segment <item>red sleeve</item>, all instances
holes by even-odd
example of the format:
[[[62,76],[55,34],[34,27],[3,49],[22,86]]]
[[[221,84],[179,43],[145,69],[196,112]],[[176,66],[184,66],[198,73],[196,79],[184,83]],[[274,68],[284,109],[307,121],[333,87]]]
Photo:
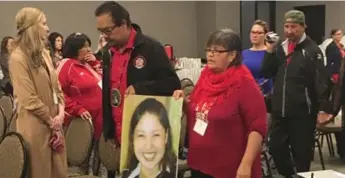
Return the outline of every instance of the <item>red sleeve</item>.
[[[249,133],[253,131],[255,131],[259,133],[264,137],[266,136],[267,130],[267,121],[266,108],[265,104],[264,99],[257,85],[254,80],[245,79],[240,89],[239,93],[240,99],[239,104],[240,108],[240,112],[245,122],[245,124],[248,129]]]
[[[64,94],[65,102],[65,112],[67,117],[64,118],[67,118],[79,116],[80,116],[80,114],[86,111],[79,103],[71,98],[69,94],[71,89],[69,82],[69,74],[67,68],[69,67],[65,66],[62,66],[62,67],[58,74],[59,81],[61,85],[62,90]],[[63,64],[66,65],[68,64]]]

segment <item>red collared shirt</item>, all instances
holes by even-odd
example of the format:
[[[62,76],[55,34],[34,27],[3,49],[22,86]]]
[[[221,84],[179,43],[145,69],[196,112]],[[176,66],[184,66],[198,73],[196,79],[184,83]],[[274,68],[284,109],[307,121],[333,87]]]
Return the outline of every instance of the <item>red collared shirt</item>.
[[[111,48],[112,52],[114,52],[113,59],[112,57],[111,76],[111,86],[112,90],[116,88],[120,91],[121,96],[120,100],[121,104],[117,107],[112,106],[112,112],[113,118],[115,123],[116,131],[115,135],[120,144],[121,143],[122,119],[124,96],[125,91],[127,88],[127,70],[128,62],[130,59],[131,53],[133,48],[136,35],[137,32],[132,28],[128,41],[122,52],[118,49],[114,48]]]

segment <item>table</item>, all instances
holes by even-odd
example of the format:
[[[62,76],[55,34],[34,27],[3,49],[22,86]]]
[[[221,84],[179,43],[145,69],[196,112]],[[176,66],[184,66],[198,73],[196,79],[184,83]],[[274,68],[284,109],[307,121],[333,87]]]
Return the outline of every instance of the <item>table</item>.
[[[311,178],[311,173],[314,173],[314,178],[345,178],[345,174],[340,173],[333,170],[324,170],[320,171],[313,171],[301,173],[299,173],[297,174],[305,178]]]

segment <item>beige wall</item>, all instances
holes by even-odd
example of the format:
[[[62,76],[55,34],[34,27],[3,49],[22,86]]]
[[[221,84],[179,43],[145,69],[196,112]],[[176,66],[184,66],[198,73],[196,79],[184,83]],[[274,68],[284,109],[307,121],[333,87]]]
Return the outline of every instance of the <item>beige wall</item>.
[[[240,23],[239,2],[223,2],[201,1],[197,2],[189,1],[150,1],[145,2],[121,1],[120,3],[129,11],[133,22],[140,24],[144,33],[150,35],[158,40],[163,44],[170,44],[174,46],[176,56],[186,56],[188,57],[205,56],[203,51],[208,35],[217,29],[224,28],[231,28],[239,33],[240,29]],[[17,11],[26,6],[37,7],[41,9],[46,13],[51,31],[57,31],[66,36],[74,32],[82,32],[88,35],[91,39],[93,43],[93,48],[95,48],[99,35],[95,27],[94,9],[102,2],[97,1],[93,1],[80,2],[76,1],[52,2],[47,1],[33,2],[8,2],[0,1],[0,21],[1,27],[0,34],[0,38],[7,35],[15,35],[15,27],[14,18]]]
[[[204,50],[207,39],[211,33],[218,29],[230,28],[240,34],[240,1],[200,1],[196,3],[197,25],[197,33],[198,55],[200,58],[205,56]]]
[[[288,10],[292,9],[296,6],[318,5],[326,5],[325,29],[325,36],[328,37],[332,28],[339,28],[345,30],[345,24],[343,18],[345,6],[345,2],[339,1],[328,2],[324,1],[297,1],[299,2],[291,1],[287,1],[281,2],[283,1],[277,1],[276,4],[276,27],[277,31],[279,34],[283,34],[283,19],[284,15]]]
[[[196,2],[179,2],[168,1],[164,2],[119,2],[122,4],[129,10],[132,20],[140,25],[145,33],[157,39],[163,44],[169,43],[175,47],[176,55],[181,56],[194,56],[197,54],[196,35]],[[6,35],[15,35],[15,26],[14,19],[15,15],[20,8],[27,6],[37,7],[43,9],[48,18],[48,23],[51,30],[60,32],[65,36],[73,32],[84,32],[89,36],[94,44],[98,41],[98,33],[96,30],[95,24],[94,9],[102,2],[98,1],[92,2],[42,2],[2,2],[0,4],[0,21],[1,27],[0,34],[0,38]]]

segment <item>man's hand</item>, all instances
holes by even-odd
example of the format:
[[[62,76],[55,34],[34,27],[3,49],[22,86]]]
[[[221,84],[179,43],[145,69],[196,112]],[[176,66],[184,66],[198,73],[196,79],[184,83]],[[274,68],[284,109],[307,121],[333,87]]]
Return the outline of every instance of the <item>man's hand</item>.
[[[135,95],[136,93],[134,88],[132,85],[128,87],[125,92],[125,96],[131,95]]]
[[[266,42],[265,43],[267,52],[270,53],[272,53],[275,46],[276,46],[277,42],[272,43]],[[271,34],[275,32],[268,32],[266,35],[266,36]]]

